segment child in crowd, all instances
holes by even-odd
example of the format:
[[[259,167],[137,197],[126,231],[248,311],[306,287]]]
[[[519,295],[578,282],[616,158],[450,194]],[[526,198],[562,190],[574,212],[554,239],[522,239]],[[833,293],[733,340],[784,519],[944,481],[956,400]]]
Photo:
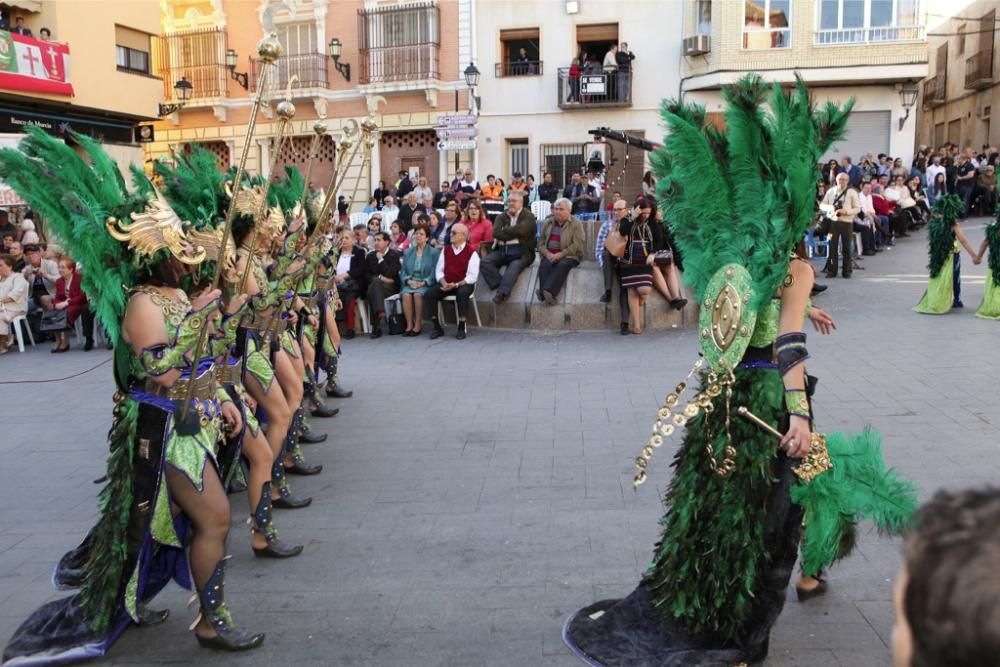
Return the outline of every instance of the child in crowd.
[[[894,593],[896,620],[892,640],[896,667],[984,667],[997,664],[997,657],[1000,653],[1000,577],[996,576],[996,565],[1000,560],[1000,488],[958,492],[941,492],[919,511],[916,527],[907,539],[903,565],[897,578]]]

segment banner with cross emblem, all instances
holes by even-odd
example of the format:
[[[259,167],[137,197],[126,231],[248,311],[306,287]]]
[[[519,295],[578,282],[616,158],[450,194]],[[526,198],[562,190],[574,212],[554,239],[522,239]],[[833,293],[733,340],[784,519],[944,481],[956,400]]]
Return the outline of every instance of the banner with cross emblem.
[[[0,31],[0,90],[11,90],[60,95],[72,96],[74,92],[68,76],[69,58],[69,45],[40,40],[5,31]]]

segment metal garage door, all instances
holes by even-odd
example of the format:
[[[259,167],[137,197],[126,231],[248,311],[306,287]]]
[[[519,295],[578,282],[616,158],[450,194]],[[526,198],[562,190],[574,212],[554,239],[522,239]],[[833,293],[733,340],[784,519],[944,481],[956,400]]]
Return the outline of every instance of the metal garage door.
[[[844,138],[835,144],[823,159],[823,163],[833,158],[839,160],[845,155],[850,156],[855,164],[860,163],[861,157],[870,152],[874,157],[881,153],[889,154],[889,146],[891,111],[868,111],[866,112],[853,112],[849,118]]]

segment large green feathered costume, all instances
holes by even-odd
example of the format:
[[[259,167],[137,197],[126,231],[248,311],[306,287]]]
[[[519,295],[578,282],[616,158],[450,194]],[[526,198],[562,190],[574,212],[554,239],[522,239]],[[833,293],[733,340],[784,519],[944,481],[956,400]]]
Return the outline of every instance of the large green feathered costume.
[[[964,207],[961,198],[953,194],[947,194],[938,198],[934,205],[928,227],[929,257],[930,278],[937,278],[946,262],[954,252],[956,236],[954,231],[954,227]]]

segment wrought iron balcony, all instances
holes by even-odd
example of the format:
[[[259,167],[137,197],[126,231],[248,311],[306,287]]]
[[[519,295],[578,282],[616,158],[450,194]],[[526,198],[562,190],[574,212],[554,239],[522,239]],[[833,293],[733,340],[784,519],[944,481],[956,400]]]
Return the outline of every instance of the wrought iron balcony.
[[[226,97],[229,75],[224,60],[227,44],[225,30],[210,28],[181,33],[163,38],[154,44],[154,61],[157,65],[156,75],[163,80],[165,100],[174,99],[174,87],[176,82],[185,77],[192,86],[191,100],[186,104],[191,105],[199,100]]]
[[[526,76],[537,76],[543,74],[543,61],[510,61],[512,62],[495,63],[495,77],[500,78]]]
[[[931,108],[939,106],[945,103],[946,99],[946,74],[942,72],[933,77],[924,81],[923,94],[923,104],[925,108]]]
[[[328,88],[327,68],[330,58],[324,54],[316,53],[301,54],[284,56],[275,61],[274,67],[277,69],[269,75],[270,83],[278,90],[284,90],[293,76],[298,77],[292,92],[294,96],[296,90]],[[256,90],[257,82],[263,68],[263,63],[254,58],[251,62],[251,80],[250,91]]]
[[[557,94],[558,106],[562,109],[577,109],[619,107],[632,107],[631,85],[632,81],[631,72],[599,72],[590,74],[581,72],[578,76],[570,76],[570,68],[559,68],[557,80]]]
[[[358,10],[358,80],[361,85],[406,83],[440,79],[439,53],[441,40],[440,12],[436,3],[431,0],[416,0],[405,4],[382,5]]]
[[[965,89],[979,89],[991,86],[995,80],[993,74],[993,59],[994,51],[992,49],[980,51],[966,60]]]

